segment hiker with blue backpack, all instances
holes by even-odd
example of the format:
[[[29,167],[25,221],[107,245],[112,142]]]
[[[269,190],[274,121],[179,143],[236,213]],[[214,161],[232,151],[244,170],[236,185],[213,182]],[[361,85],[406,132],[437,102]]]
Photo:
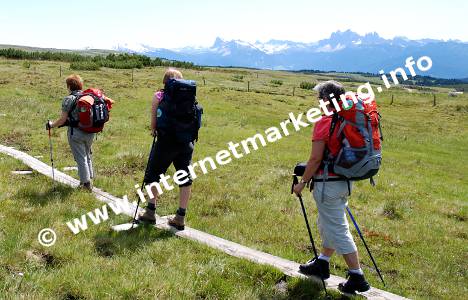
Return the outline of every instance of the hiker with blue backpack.
[[[347,281],[338,285],[341,291],[347,293],[363,292],[371,289],[360,266],[358,251],[351,234],[346,216],[348,198],[351,194],[352,188],[352,181],[366,179],[370,179],[373,184],[372,176],[376,174],[380,166],[381,159],[380,146],[381,134],[379,124],[379,117],[375,101],[369,103],[355,95],[354,99],[345,96],[346,102],[339,95],[345,95],[345,89],[341,84],[335,81],[327,81],[315,86],[319,99],[330,102],[334,97],[339,103],[339,109],[330,103],[327,108],[331,115],[324,115],[315,125],[312,137],[312,148],[309,160],[299,172],[295,170],[302,179],[293,185],[293,191],[302,201],[301,194],[305,186],[309,184],[318,210],[318,218],[317,222],[320,235],[322,239],[322,247],[320,255],[300,266],[300,272],[307,275],[315,275],[323,280],[329,278],[330,274],[329,262],[331,257],[335,252],[343,257],[349,269]]]
[[[195,142],[198,138],[198,131],[201,125],[202,107],[196,102],[196,82],[189,80],[184,80],[181,72],[173,68],[169,68],[165,72],[163,79],[164,89],[155,92],[152,102],[151,111],[151,132],[154,137],[153,144],[148,161],[143,184],[150,186],[149,200],[144,212],[138,215],[138,221],[154,224],[156,220],[156,205],[159,194],[156,186],[150,183],[159,182],[172,163],[178,173],[185,175],[180,178],[179,193],[179,206],[174,217],[168,220],[169,225],[179,230],[184,230],[186,211],[191,194],[192,179],[189,171]]]
[[[92,88],[83,91],[83,79],[78,75],[74,74],[66,77],[66,83],[69,94],[62,100],[62,113],[60,118],[55,121],[47,121],[46,128],[49,132],[49,142],[51,138],[50,129],[57,127],[68,126],[67,137],[74,159],[77,164],[80,181],[80,187],[87,191],[92,191],[92,183],[91,181],[94,177],[92,158],[92,145],[96,134],[102,131],[105,123],[109,120],[109,113],[114,101],[103,94],[101,90]],[[51,159],[53,167],[52,150],[52,145],[50,142]]]

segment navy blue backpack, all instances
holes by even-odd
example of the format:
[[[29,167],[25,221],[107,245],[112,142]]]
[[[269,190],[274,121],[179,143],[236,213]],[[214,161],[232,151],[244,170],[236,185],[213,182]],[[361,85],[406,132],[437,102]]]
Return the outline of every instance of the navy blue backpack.
[[[190,142],[198,140],[198,132],[201,126],[201,120],[203,112],[203,107],[197,103],[196,96],[196,82],[191,80],[175,79],[171,79],[166,82],[164,89],[164,96],[158,107],[157,114],[157,131],[159,137],[175,139],[177,142],[184,143]]]

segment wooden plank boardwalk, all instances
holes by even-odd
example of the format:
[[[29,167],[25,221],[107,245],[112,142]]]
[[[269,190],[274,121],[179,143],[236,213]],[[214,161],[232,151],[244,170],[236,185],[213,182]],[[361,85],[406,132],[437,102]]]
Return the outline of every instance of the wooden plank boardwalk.
[[[177,236],[201,243],[224,252],[229,255],[245,259],[260,264],[271,266],[279,270],[288,276],[304,278],[320,283],[320,278],[306,276],[298,272],[299,264],[295,262],[263,252],[236,243],[186,226],[184,231],[179,231],[167,224],[167,217],[159,217],[155,226],[160,229],[171,231]],[[0,153],[8,155],[21,161],[33,169],[42,174],[52,178],[52,168],[43,162],[23,152],[17,150],[11,147],[0,145]],[[359,294],[368,299],[383,299],[394,300],[407,298],[375,288],[371,288],[370,290]],[[54,169],[55,180],[59,182],[76,188],[79,184],[78,180],[56,169]],[[106,203],[115,203],[123,200],[99,189],[94,187],[93,192],[97,199]],[[346,280],[342,277],[331,275],[326,282],[328,289],[338,290],[337,289],[339,283]],[[132,218],[135,207],[132,209],[130,204],[130,208],[122,212]]]

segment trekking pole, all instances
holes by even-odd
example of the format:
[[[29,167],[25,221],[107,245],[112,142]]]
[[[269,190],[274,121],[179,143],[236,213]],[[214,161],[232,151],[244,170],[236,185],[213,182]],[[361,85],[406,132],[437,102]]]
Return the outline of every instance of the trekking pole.
[[[150,152],[145,170],[145,172],[142,184],[140,187],[140,190],[143,191],[143,188],[145,183],[145,179],[147,174],[148,168],[149,163],[151,159],[151,155],[153,154],[153,151],[156,140],[156,135],[154,135],[152,144]],[[140,197],[138,197],[137,204],[133,218],[131,229],[133,229],[134,225],[138,223],[137,222],[136,217],[141,200]]]
[[[313,250],[315,256],[315,260],[319,259],[318,258],[318,254],[316,249],[315,244],[311,231],[306,212],[305,207],[303,203],[302,197],[301,195],[297,195],[297,196],[299,200],[306,225],[309,237]],[[294,174],[293,176],[293,183],[291,189],[291,193],[293,193],[293,191],[294,185],[298,183],[298,179]],[[320,275],[320,278],[322,282],[323,288],[327,297],[329,296],[327,292],[326,285],[324,280]]]
[[[51,129],[49,125],[48,132],[49,141],[50,157],[52,168],[52,172],[53,186],[53,190],[55,193],[55,183],[54,168],[53,153],[53,149],[51,137]],[[47,121],[50,122],[50,120]]]
[[[366,242],[363,236],[355,219],[348,206],[346,208],[349,215],[365,247],[370,257],[379,276],[384,286],[386,286],[386,285],[379,269],[376,262],[373,257],[369,248],[368,247]]]

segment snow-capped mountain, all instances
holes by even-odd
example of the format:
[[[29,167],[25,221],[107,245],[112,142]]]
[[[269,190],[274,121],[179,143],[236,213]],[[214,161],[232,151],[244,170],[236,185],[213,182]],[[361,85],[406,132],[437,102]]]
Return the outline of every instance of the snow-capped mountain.
[[[156,48],[145,45],[123,45],[115,48],[120,51],[133,52],[170,59],[190,61],[201,65],[224,66],[238,66],[271,69],[296,70],[308,69],[356,72],[369,72],[376,73],[382,69],[386,71],[403,66],[406,58],[412,56],[416,59],[424,55],[430,56],[433,61],[432,69],[421,75],[428,75],[446,78],[468,78],[468,43],[455,40],[448,41],[431,39],[411,40],[404,37],[396,37],[392,39],[384,39],[375,32],[362,35],[348,30],[333,32],[329,38],[315,42],[307,43],[282,40],[270,40],[266,42],[257,41],[253,43],[237,40],[224,40],[218,37],[211,47],[187,47],[176,49],[170,49]]]

